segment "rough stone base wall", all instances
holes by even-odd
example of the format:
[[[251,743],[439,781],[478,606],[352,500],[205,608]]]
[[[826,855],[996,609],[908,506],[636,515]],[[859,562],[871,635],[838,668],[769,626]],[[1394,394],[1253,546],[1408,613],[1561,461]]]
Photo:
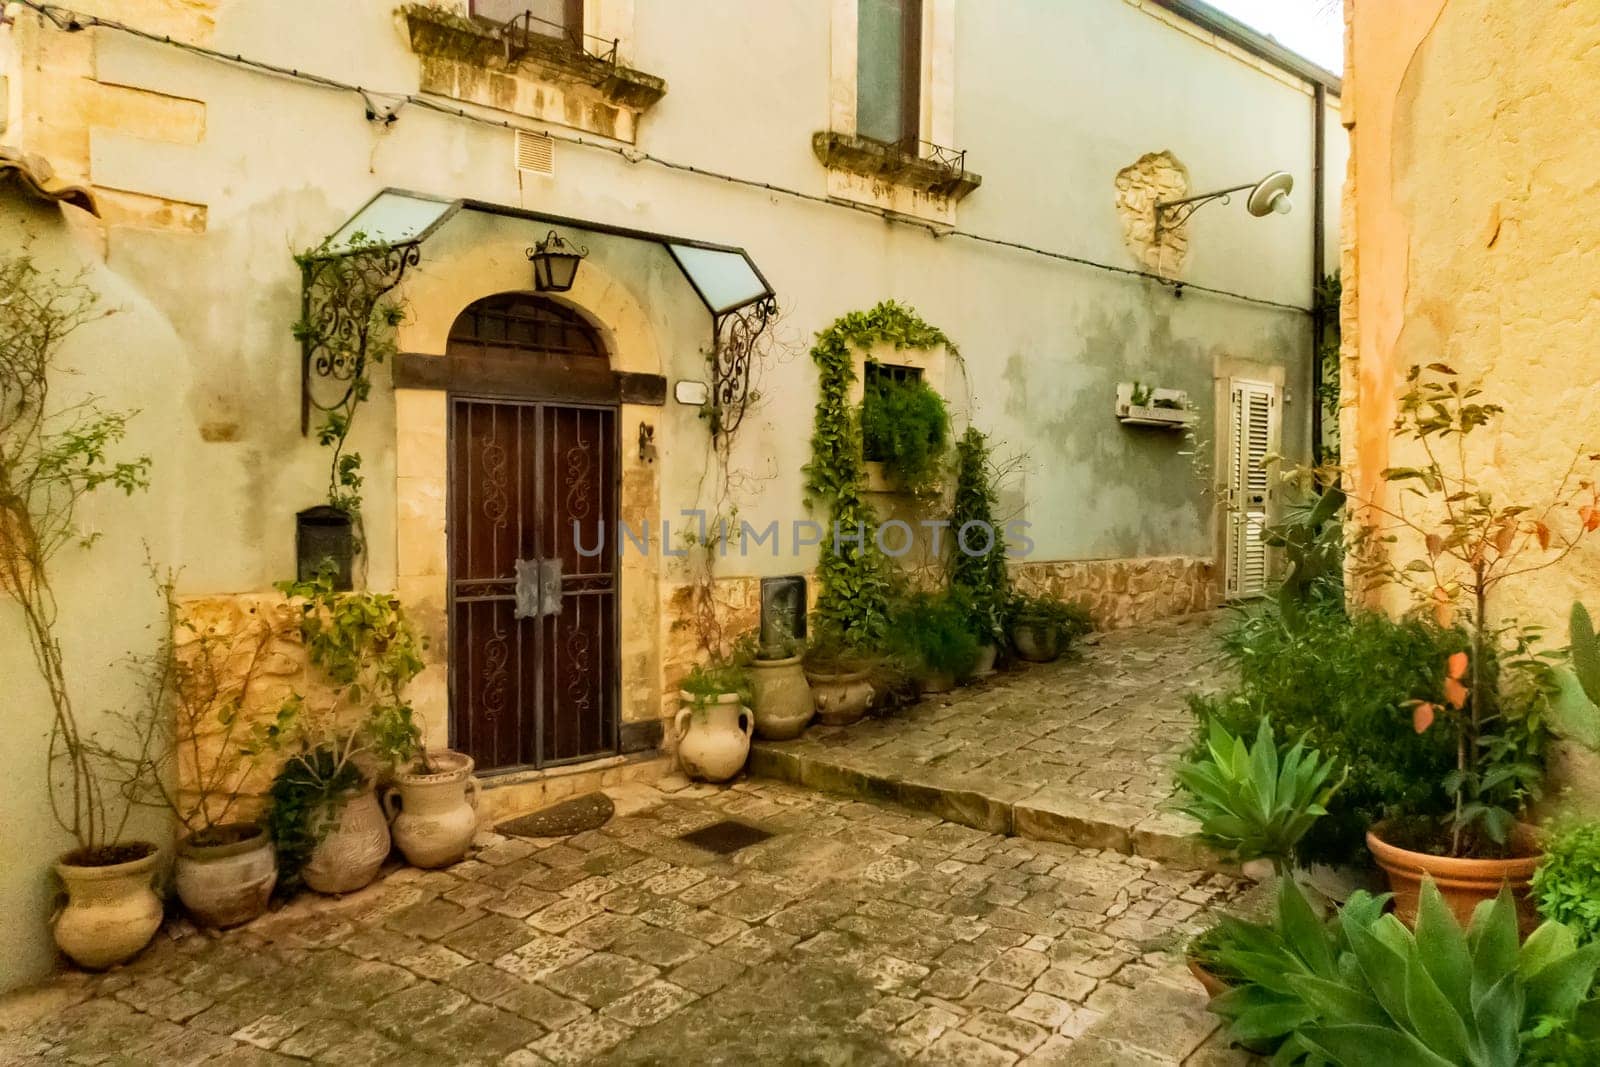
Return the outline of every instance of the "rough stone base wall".
[[[1183,556],[1077,561],[1019,561],[1011,564],[1012,581],[1019,591],[1031,594],[1047,594],[1063,600],[1080,602],[1089,608],[1098,629],[1120,629],[1171,616],[1206,610],[1218,606],[1222,598],[1211,561]]]

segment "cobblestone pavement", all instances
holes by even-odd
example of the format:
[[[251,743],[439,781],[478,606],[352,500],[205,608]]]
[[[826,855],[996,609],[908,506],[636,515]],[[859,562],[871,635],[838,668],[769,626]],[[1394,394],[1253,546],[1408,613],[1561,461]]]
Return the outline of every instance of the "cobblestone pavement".
[[[940,699],[928,700],[886,719],[869,719],[849,727],[813,727],[796,742],[758,742],[751,761],[754,773],[819,789],[893,800],[969,826],[1192,863],[1200,862],[1185,819],[1158,809],[1171,792],[1171,765],[1193,734],[1184,696],[1193,689],[1217,686],[1226,668],[1216,642],[1225,614],[1215,611],[1142,628],[1095,635],[1072,656],[1049,665],[1029,665]]]
[[[916,812],[753,779],[722,790],[669,779],[658,789],[630,785],[612,791],[619,813],[605,827],[558,842],[487,837],[472,859],[443,872],[396,869],[370,888],[342,899],[304,897],[240,930],[207,936],[176,922],[134,963],[99,976],[72,974],[0,1001],[0,1062],[284,1064],[565,1063],[1190,1063],[1243,1062],[1221,1047],[1202,995],[1172,952],[1211,909],[1234,899],[1239,886],[1224,875],[1168,868],[1140,857],[987,833]],[[679,840],[682,834],[732,817],[776,835],[727,857]]]

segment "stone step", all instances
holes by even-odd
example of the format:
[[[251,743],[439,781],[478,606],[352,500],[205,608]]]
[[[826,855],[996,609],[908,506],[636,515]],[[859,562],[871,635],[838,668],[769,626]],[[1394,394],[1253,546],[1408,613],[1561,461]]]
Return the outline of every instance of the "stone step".
[[[1192,836],[1197,824],[1186,816],[1111,797],[1093,799],[1051,786],[1033,789],[970,775],[953,775],[920,765],[892,764],[842,750],[820,752],[805,742],[753,742],[748,767],[750,774],[836,794],[896,803],[987,832],[1117,851],[1180,867],[1228,871],[1232,870]]]

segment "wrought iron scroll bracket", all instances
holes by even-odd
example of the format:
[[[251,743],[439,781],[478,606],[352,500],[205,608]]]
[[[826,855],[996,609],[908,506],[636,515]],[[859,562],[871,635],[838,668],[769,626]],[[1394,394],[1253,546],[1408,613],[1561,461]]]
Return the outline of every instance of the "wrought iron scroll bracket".
[[[310,434],[313,411],[329,413],[350,407],[366,379],[372,317],[380,301],[401,282],[407,269],[420,263],[420,242],[355,249],[340,253],[309,256],[302,260],[302,294],[301,321],[297,330],[301,343],[302,366],[301,435]]]
[[[1176,200],[1158,202],[1155,206],[1154,235],[1158,243],[1162,231],[1183,225],[1194,213],[1207,204],[1219,200],[1225,204],[1231,203],[1231,194],[1252,188],[1250,183]]]
[[[769,295],[741,308],[713,317],[713,349],[711,358],[712,384],[707,409],[714,435],[726,438],[732,435],[741,423],[751,399],[751,380],[757,342],[778,312],[775,297]]]

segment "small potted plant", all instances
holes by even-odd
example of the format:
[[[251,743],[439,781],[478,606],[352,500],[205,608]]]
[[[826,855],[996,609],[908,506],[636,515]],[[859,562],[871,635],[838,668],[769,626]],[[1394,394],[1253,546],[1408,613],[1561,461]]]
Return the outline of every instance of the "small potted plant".
[[[841,630],[824,619],[814,619],[809,642],[802,657],[802,665],[814,699],[817,719],[826,726],[843,726],[859,721],[866,713],[874,700],[873,670],[883,657],[867,652],[845,638]]]
[[[1065,652],[1073,639],[1093,630],[1093,624],[1088,612],[1080,605],[1061,601],[1051,597],[1018,594],[1008,603],[1007,614],[1012,645],[1019,657],[1030,662],[1043,663],[1053,662]]]
[[[748,706],[752,698],[749,673],[743,664],[729,660],[694,666],[680,683],[679,694],[681,705],[673,723],[679,763],[689,777],[711,782],[727,782],[742,770],[748,757],[754,721]]]
[[[291,889],[302,882],[316,891],[330,894],[350,892],[372,882],[390,850],[392,837],[375,792],[380,781],[418,757],[421,731],[402,692],[422,667],[422,644],[393,596],[375,593],[338,593],[331,572],[324,571],[310,582],[282,583],[279,587],[300,607],[300,630],[310,663],[321,670],[332,690],[313,703],[297,693],[285,701],[272,721],[258,725],[247,754],[276,752],[287,756],[271,787],[267,821],[278,850],[283,887]]]
[[[749,642],[755,646],[749,655],[749,678],[756,735],[766,740],[788,740],[800,736],[815,714],[815,705],[801,660],[801,642],[787,632],[773,634],[773,640],[763,643]]]
[[[905,662],[921,693],[925,695],[948,692],[970,676],[979,661],[980,645],[970,628],[968,612],[958,598],[946,593],[917,593],[909,597],[894,611],[891,622],[890,649]]]

